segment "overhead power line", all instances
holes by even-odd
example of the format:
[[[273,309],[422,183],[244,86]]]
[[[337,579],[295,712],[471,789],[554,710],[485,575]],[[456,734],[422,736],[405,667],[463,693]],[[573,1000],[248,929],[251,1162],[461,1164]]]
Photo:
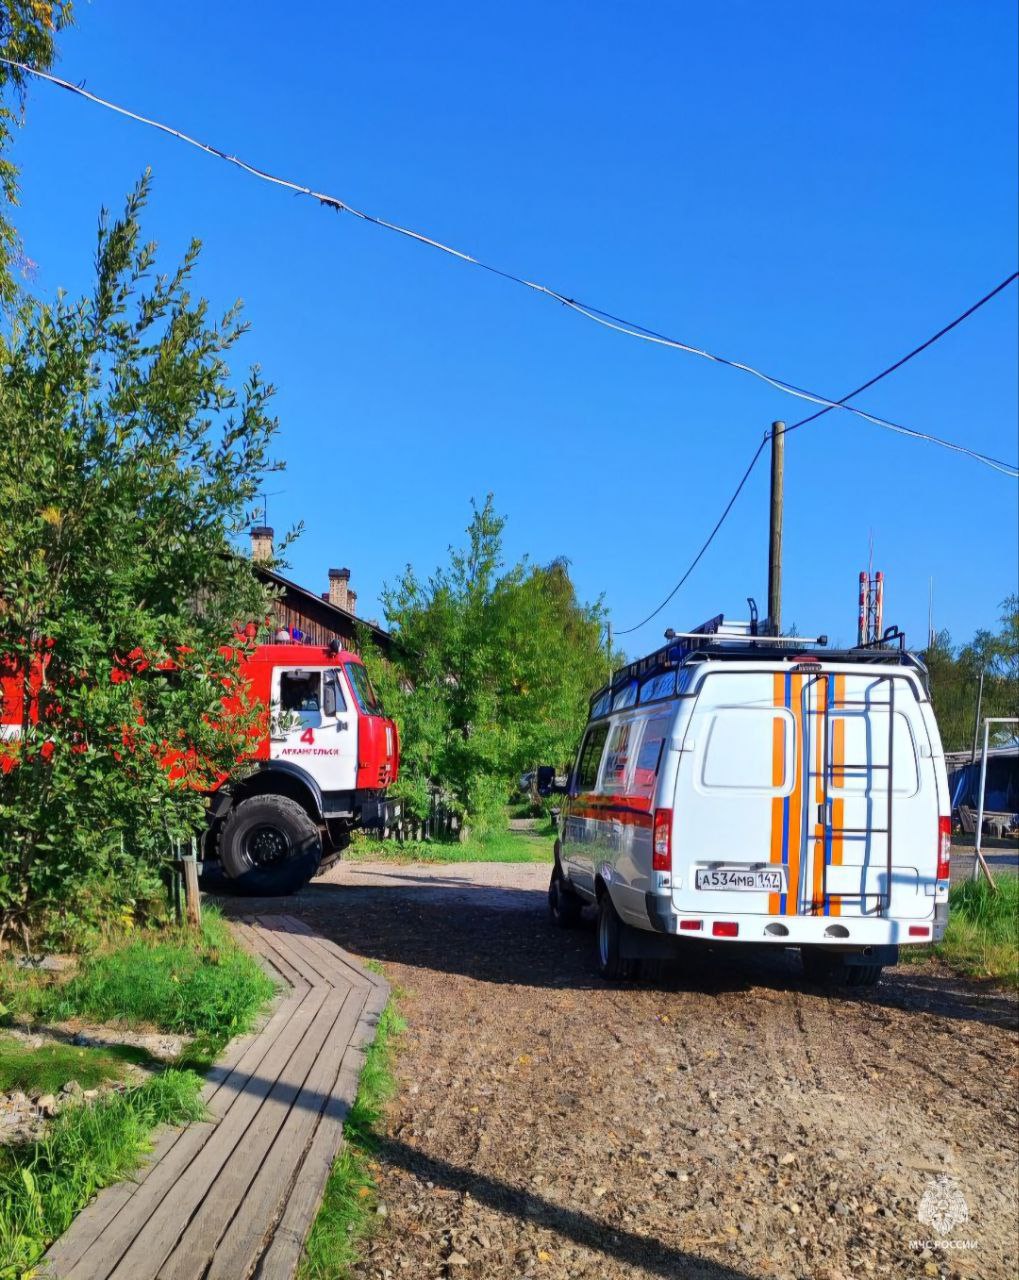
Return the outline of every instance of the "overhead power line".
[[[730,499],[706,540],[680,579],[662,602],[640,622],[631,627],[613,632],[617,636],[630,634],[640,629],[660,613],[686,582],[726,520],[758,461],[762,452],[773,432],[769,431],[764,436]],[[962,323],[1016,279],[1018,273],[1014,273],[922,343],[845,396],[840,404],[860,394],[902,367]],[[781,434],[788,434],[831,411],[827,407],[785,427]]]
[[[718,520],[698,552],[680,579],[659,606],[640,622],[632,627],[614,631],[615,636],[626,635],[639,630],[661,612],[685,583],[713,541],[728,516],[758,461],[771,435],[770,431],[765,433],[747,468]]]
[[[906,427],[842,402],[833,400],[766,373],[748,364],[681,341],[567,296],[556,290],[497,267],[415,230],[360,210],[338,197],[261,169],[221,149],[201,141],[170,125],[142,115],[92,93],[79,85],[15,60],[0,58],[1,63],[48,82],[118,114],[155,129],[204,152],[238,167],[256,178],[317,200],[325,206],[411,239],[547,297],[600,325],[635,338],[681,351],[748,374],[789,395],[822,406],[826,411],[841,408],[874,424],[966,455],[1005,474],[1019,476],[1019,469],[958,444]]]

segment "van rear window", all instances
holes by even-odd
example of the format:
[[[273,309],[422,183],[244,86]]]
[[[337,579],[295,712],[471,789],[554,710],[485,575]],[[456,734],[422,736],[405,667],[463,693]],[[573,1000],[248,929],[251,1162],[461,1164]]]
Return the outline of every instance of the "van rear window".
[[[701,766],[701,785],[707,789],[764,792],[783,794],[791,787],[794,758],[793,721],[789,712],[783,709],[741,706],[717,708],[711,722]]]

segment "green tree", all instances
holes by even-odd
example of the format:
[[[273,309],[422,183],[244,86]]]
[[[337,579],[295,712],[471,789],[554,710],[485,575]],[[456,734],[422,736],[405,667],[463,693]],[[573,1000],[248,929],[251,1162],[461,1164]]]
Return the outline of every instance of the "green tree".
[[[979,630],[971,642],[957,649],[947,631],[940,632],[924,654],[930,677],[933,701],[944,746],[950,752],[972,747],[980,674],[984,673],[982,716],[1019,716],[1019,595],[1012,595],[1002,602],[1001,627],[999,631]],[[1004,725],[994,737],[999,741],[1013,738],[1016,734]]]
[[[524,561],[507,568],[503,562],[502,537],[505,520],[495,512],[491,494],[481,508],[475,505],[464,548],[450,547],[448,564],[423,583],[410,565],[397,585],[382,593],[385,612],[394,634],[396,652],[387,662],[365,646],[366,657],[387,707],[397,718],[402,742],[400,793],[419,814],[425,810],[430,789],[438,787],[477,829],[494,826],[518,774],[539,764],[567,765],[585,721],[589,694],[606,677],[606,660],[600,641],[603,625],[603,607],[578,603],[565,560],[541,568]]]
[[[71,21],[72,7],[68,0],[5,0],[0,6],[0,56],[45,70],[51,66],[55,55],[54,35]],[[17,168],[6,154],[10,146],[14,127],[21,121],[26,75],[17,68],[0,63],[0,189],[3,201],[10,206],[17,205]],[[20,254],[17,233],[6,212],[0,207],[0,305],[9,306],[17,295],[17,287],[12,269]],[[4,91],[13,91],[14,106],[3,100]]]
[[[203,818],[202,787],[233,764],[257,711],[240,706],[234,719],[223,715],[222,697],[236,670],[236,655],[219,651],[241,622],[266,617],[268,602],[243,559],[230,554],[231,540],[246,524],[246,510],[267,470],[275,421],[266,410],[272,391],[254,368],[240,390],[232,385],[225,357],[243,331],[237,304],[217,321],[187,288],[199,247],[193,243],[180,267],[170,275],[154,275],[155,246],[141,241],[139,218],[148,188],[147,176],[127,202],[122,218],[100,221],[95,292],[79,301],[22,301],[0,346],[0,657],[9,698],[20,708],[20,741],[6,743],[0,762],[0,933],[37,911],[69,901],[86,877],[108,874],[123,840],[130,859],[155,858],[166,849],[167,837],[188,834]]]

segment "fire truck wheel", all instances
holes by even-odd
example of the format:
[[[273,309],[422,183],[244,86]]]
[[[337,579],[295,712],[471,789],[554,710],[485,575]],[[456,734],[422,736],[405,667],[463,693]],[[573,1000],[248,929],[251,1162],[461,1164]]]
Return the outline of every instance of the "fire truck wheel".
[[[848,965],[843,957],[835,953],[803,947],[801,953],[804,975],[809,982],[820,985],[873,986],[879,981],[884,966],[874,964],[868,965]]]
[[[249,895],[283,895],[292,893],[308,882],[318,869],[322,856],[322,841],[319,828],[300,805],[285,796],[259,795],[243,801],[230,812],[223,825],[219,842],[220,862],[235,891]]]
[[[633,978],[636,974],[639,962],[621,956],[620,945],[623,926],[613,906],[607,890],[599,900],[596,935],[597,941],[597,964],[600,975],[608,980]]]
[[[581,899],[570,889],[557,864],[553,871],[548,892],[548,900],[551,919],[557,927],[567,929],[576,927],[580,922],[583,903]]]

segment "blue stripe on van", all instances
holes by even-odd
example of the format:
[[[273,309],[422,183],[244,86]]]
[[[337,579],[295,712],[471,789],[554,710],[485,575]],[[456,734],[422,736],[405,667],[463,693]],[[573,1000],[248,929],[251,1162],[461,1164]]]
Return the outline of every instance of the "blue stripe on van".
[[[786,874],[788,878],[789,845],[790,796],[785,795],[783,802],[782,864],[787,868]],[[785,686],[784,693],[786,710],[791,707],[791,673],[787,672],[785,676]],[[787,893],[781,893],[779,906],[780,914],[785,915],[787,910]],[[794,742],[794,751],[798,752],[800,748],[799,744]],[[793,764],[795,768],[795,756]]]
[[[825,808],[824,819],[824,854],[826,871],[824,883],[823,906],[823,914],[828,917],[831,913],[831,896],[828,890],[827,870],[832,864],[833,831],[831,809],[831,802],[828,797],[831,762],[829,755],[831,744],[825,741],[822,746],[822,768],[824,772],[822,787]],[[835,696],[834,676],[829,674],[826,679],[826,706],[830,709]],[[830,714],[821,718],[820,732],[824,733],[830,720]]]

